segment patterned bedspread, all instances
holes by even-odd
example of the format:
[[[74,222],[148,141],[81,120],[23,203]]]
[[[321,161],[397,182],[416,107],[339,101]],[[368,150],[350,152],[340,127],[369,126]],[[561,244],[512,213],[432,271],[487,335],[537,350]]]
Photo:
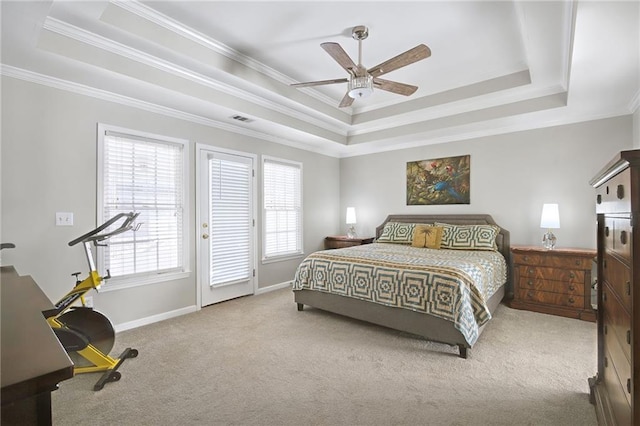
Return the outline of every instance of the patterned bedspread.
[[[460,331],[471,346],[478,339],[479,327],[490,319],[491,315],[485,302],[507,281],[507,266],[504,257],[497,251],[439,250],[413,247],[399,244],[375,243],[354,247],[316,252],[308,256],[298,267],[293,284],[293,290],[313,290],[337,294],[381,304],[430,314],[453,322],[456,329]]]

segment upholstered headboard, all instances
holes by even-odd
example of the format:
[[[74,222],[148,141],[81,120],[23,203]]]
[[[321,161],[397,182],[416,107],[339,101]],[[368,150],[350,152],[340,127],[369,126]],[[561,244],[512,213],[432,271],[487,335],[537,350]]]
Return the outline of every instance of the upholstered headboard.
[[[480,214],[462,214],[440,215],[420,215],[398,214],[388,216],[381,225],[376,228],[376,238],[380,237],[385,224],[389,222],[414,223],[421,223],[428,224],[438,222],[463,225],[468,224],[489,224],[498,226],[500,231],[496,238],[496,242],[498,249],[505,258],[510,267],[510,232],[497,224],[490,215]]]

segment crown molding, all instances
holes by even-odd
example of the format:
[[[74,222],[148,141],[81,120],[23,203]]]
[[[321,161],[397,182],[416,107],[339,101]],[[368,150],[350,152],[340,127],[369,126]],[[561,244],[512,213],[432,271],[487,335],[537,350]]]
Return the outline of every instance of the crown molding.
[[[536,121],[534,126],[530,120],[521,120],[519,116],[507,118],[497,119],[487,122],[474,123],[457,127],[455,132],[451,132],[451,128],[443,129],[422,134],[416,134],[412,135],[413,140],[385,141],[349,145],[339,158],[346,158],[374,154],[438,144],[468,140],[547,128],[613,118],[628,115],[628,112],[619,110],[601,113],[566,115],[558,115],[543,121]]]
[[[565,89],[568,90],[570,81],[571,74],[575,32],[577,13],[577,6],[575,1],[572,0],[565,3],[565,14],[566,22],[564,28],[565,31],[564,38],[567,42],[563,47],[562,53],[563,55],[561,64],[563,64],[562,71],[562,79]]]
[[[193,42],[197,43],[211,50],[265,75],[277,81],[287,85],[298,82],[290,77],[247,56],[224,44],[201,33],[175,20],[136,0],[111,0],[109,3],[149,21]],[[337,104],[335,100],[311,88],[305,88],[300,90],[310,96],[333,107]]]
[[[334,157],[340,157],[340,150],[330,150],[313,146],[300,142],[276,136],[197,115],[145,101],[69,81],[4,64],[0,64],[0,71],[1,75],[81,95],[119,104],[153,113],[162,115],[250,137],[291,147]]]
[[[387,141],[376,143],[345,145],[333,144],[333,150],[324,145],[321,147],[268,134],[182,111],[69,81],[0,63],[0,74],[5,76],[73,93],[123,105],[158,114],[254,138],[336,158],[345,158],[450,142],[467,140],[537,129],[617,117],[630,114],[628,110],[612,111],[604,113],[569,115],[556,115],[543,123],[537,122],[535,126],[531,125],[529,120],[522,122],[500,119],[494,120],[490,123],[483,122],[457,129],[463,131],[453,133],[448,129],[440,129],[441,135],[432,132],[422,135],[412,135],[413,140],[394,143]],[[637,93],[634,102],[637,107],[640,102],[640,92]]]
[[[44,20],[43,29],[95,47],[171,74],[178,77],[209,87],[242,100],[291,117],[341,135],[346,136],[347,132],[344,126],[339,126],[301,112],[300,110],[285,106],[281,104],[203,75],[183,67],[132,48],[121,43],[117,42],[49,16]]]

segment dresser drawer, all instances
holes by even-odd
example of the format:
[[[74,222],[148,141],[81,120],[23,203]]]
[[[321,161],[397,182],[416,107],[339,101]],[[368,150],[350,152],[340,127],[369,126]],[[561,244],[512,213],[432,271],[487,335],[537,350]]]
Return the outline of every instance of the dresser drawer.
[[[607,362],[613,365],[620,383],[622,386],[624,391],[623,393],[629,404],[631,403],[631,396],[626,387],[627,382],[631,377],[631,366],[629,360],[627,359],[623,350],[619,345],[619,343],[612,333],[607,333],[604,337],[605,351],[609,356]]]
[[[603,379],[607,392],[609,401],[612,407],[615,418],[618,425],[631,425],[631,406],[627,397],[627,380],[622,381],[616,371],[614,363],[611,360],[611,356],[606,347],[605,342],[604,359],[604,368]]]
[[[596,189],[596,213],[610,213],[627,212],[631,211],[631,169],[626,169],[603,184]]]
[[[576,296],[559,293],[555,293],[544,291],[540,291],[523,289],[519,289],[516,296],[521,300],[528,302],[535,302],[550,305],[562,306],[578,308],[583,307],[585,302],[583,296]]]
[[[584,284],[585,274],[583,270],[571,270],[546,267],[528,266],[518,266],[519,272],[521,278],[547,280],[553,280],[566,282],[576,284],[574,285]]]
[[[583,257],[575,256],[553,255],[551,250],[548,254],[528,254],[513,253],[513,260],[514,264],[519,265],[544,266],[560,268],[591,269],[591,259]]]
[[[605,240],[605,250],[611,252],[615,253],[627,261],[631,261],[631,252],[632,232],[631,221],[627,218],[614,218],[606,217],[605,222],[604,234]]]
[[[622,306],[617,298],[611,292],[611,290],[606,284],[603,289],[603,315],[605,322],[603,325],[603,329],[608,336],[615,336],[617,341],[625,354],[627,360],[631,361],[631,337],[630,333],[631,327],[631,319],[628,313]]]
[[[550,280],[546,280],[534,278],[521,277],[518,284],[520,289],[543,291],[571,295],[584,296],[584,283],[578,283]]]
[[[615,293],[620,300],[625,309],[630,313],[632,307],[631,302],[632,298],[631,273],[630,268],[619,260],[609,254],[605,253],[603,264],[603,278],[609,287],[610,285],[610,290]]]

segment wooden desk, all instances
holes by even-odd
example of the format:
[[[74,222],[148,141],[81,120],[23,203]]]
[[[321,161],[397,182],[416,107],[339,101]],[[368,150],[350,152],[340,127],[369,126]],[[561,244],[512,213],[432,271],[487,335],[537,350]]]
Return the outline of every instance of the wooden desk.
[[[2,367],[1,384],[1,415],[2,425],[51,425],[51,391],[56,390],[59,382],[73,377],[73,364],[67,354],[43,316],[41,312],[54,306],[30,276],[19,276],[13,267],[0,267],[1,327],[1,357],[0,362]]]

